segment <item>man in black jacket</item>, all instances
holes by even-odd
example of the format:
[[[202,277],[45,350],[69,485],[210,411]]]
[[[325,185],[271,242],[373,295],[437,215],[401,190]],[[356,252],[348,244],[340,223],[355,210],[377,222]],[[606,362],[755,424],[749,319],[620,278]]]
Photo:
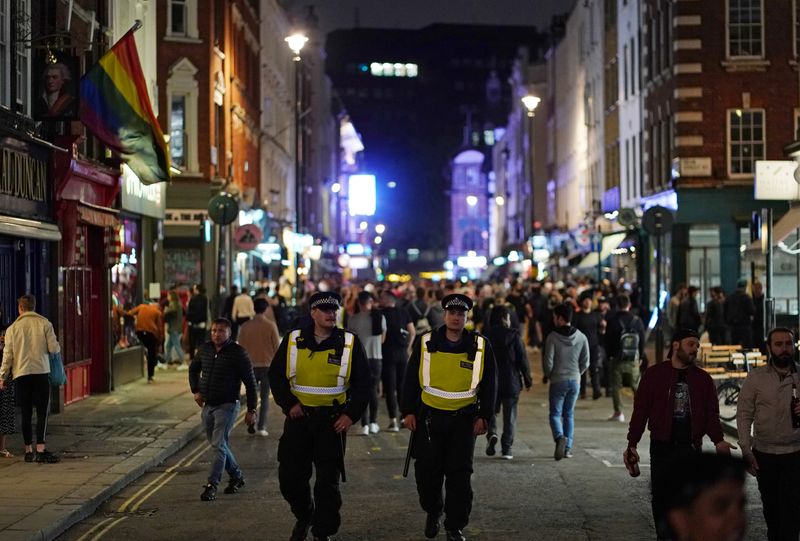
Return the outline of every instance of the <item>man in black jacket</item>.
[[[729,326],[731,337],[731,342],[747,348],[753,347],[754,343],[753,336],[753,322],[756,315],[756,310],[753,299],[746,293],[747,281],[742,279],[737,282],[736,290],[724,301],[724,313],[725,323]]]
[[[228,494],[236,493],[245,483],[244,477],[230,448],[229,438],[240,409],[239,397],[241,384],[245,384],[247,399],[247,412],[244,423],[251,425],[255,422],[257,402],[256,381],[250,360],[245,350],[231,339],[231,322],[223,317],[214,320],[211,327],[211,340],[200,346],[189,368],[189,382],[196,402],[202,408],[202,415],[207,437],[213,451],[210,474],[200,500],[207,501],[214,500],[224,470],[228,472],[230,481],[224,492]]]
[[[281,493],[290,506],[296,520],[290,541],[304,541],[310,528],[315,540],[326,541],[337,532],[341,521],[340,510],[342,502],[339,486],[339,473],[344,478],[345,435],[353,422],[360,419],[370,397],[370,371],[364,348],[356,335],[336,327],[336,314],[341,305],[341,296],[330,291],[313,294],[309,300],[311,324],[292,331],[285,336],[270,366],[269,377],[274,400],[286,416],[283,433],[278,446],[278,474]],[[313,499],[309,484],[313,466],[316,473]]]
[[[636,393],[641,373],[641,366],[647,366],[644,350],[645,338],[645,331],[643,322],[630,311],[630,298],[626,295],[619,295],[618,300],[618,311],[609,319],[605,336],[606,350],[610,365],[610,372],[609,372],[614,413],[607,420],[624,422],[620,393],[621,386],[631,387]],[[623,334],[634,334],[638,335],[638,352],[623,352],[621,341]]]

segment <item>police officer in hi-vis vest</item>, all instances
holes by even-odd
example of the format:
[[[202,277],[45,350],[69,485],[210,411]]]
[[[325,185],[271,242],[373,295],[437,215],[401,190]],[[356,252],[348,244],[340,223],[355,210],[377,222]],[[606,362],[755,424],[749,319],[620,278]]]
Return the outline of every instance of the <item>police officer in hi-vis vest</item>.
[[[341,297],[334,293],[314,293],[309,302],[313,324],[292,331],[285,336],[270,366],[269,375],[273,397],[286,416],[283,433],[278,448],[280,490],[297,520],[289,541],[304,541],[310,528],[315,540],[327,540],[338,531],[341,520],[339,511],[342,503],[339,487],[339,475],[344,476],[345,434],[354,421],[359,420],[368,402],[370,393],[370,374],[364,349],[357,336],[336,327],[336,314],[341,305]],[[309,483],[313,466],[317,472],[313,499]]]
[[[407,369],[401,407],[404,418],[404,426],[414,432],[412,455],[415,459],[415,474],[420,503],[426,513],[425,536],[432,539],[438,535],[441,513],[445,513],[444,523],[448,541],[464,541],[463,528],[468,524],[473,495],[470,482],[476,437],[487,432],[489,418],[493,415],[497,390],[495,359],[489,343],[481,334],[465,330],[466,317],[473,304],[469,297],[452,293],[441,300],[444,311],[444,325],[416,339]],[[443,482],[446,489],[444,502],[442,492]]]

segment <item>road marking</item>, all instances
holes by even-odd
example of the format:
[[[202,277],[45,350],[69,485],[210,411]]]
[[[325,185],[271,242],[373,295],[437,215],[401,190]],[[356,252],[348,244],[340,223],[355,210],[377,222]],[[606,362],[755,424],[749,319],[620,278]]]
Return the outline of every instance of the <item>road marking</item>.
[[[105,528],[98,533],[91,541],[97,541],[105,534],[118,524],[127,519],[129,516],[122,516],[112,522]]]
[[[136,504],[131,507],[130,511],[134,513],[137,512],[141,505],[148,499],[176,476],[177,476],[177,472],[175,472],[166,477],[162,482],[157,485],[149,492],[140,499]]]
[[[129,517],[126,516],[120,517],[112,516],[100,522],[93,527],[76,541],[86,541],[92,535],[99,530],[101,530],[96,537],[92,537],[92,541],[99,539],[107,530],[104,526],[109,525],[108,529],[112,527],[116,524]],[[108,524],[112,522],[114,524]]]

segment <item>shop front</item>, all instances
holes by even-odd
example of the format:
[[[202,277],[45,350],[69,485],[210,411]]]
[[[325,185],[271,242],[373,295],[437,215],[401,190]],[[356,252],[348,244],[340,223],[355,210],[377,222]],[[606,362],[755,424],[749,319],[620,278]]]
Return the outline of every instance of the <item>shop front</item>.
[[[115,255],[110,275],[112,326],[111,382],[114,387],[145,376],[144,349],[136,336],[134,319],[126,314],[134,307],[151,298],[151,291],[157,300],[160,295],[164,267],[162,221],[165,215],[164,183],[144,185],[127,166],[123,164],[121,178],[119,223],[114,232]]]
[[[63,239],[59,256],[58,283],[59,329],[67,378],[62,402],[67,405],[95,393],[112,390],[111,378],[110,349],[112,331],[110,283],[110,269],[115,259],[115,236],[119,226],[118,211],[112,208],[119,189],[119,173],[115,170],[79,157],[73,146],[71,153],[59,153],[54,156],[53,167],[56,190],[56,212],[62,229]]]
[[[55,245],[61,238],[61,234],[53,219],[53,195],[48,186],[48,162],[51,151],[46,147],[0,133],[0,325],[6,326],[12,323],[17,316],[16,299],[25,294],[33,294],[37,300],[37,312],[52,320],[57,306],[50,300],[55,298],[55,284],[53,277]]]

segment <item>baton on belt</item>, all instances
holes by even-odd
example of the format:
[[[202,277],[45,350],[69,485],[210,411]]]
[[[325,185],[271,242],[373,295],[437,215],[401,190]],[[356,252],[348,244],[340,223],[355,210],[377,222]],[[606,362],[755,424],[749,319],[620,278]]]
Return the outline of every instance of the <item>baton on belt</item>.
[[[410,463],[412,456],[412,450],[416,433],[416,431],[410,431],[410,434],[408,446],[403,469],[403,477],[406,478],[408,474]]]
[[[341,475],[341,479],[342,483],[346,483],[347,479],[346,474],[344,457],[345,451],[345,432],[338,433],[339,447],[339,467]],[[334,400],[333,403],[336,413],[334,413],[333,418],[336,419],[340,413],[338,412],[339,408],[338,400]]]

